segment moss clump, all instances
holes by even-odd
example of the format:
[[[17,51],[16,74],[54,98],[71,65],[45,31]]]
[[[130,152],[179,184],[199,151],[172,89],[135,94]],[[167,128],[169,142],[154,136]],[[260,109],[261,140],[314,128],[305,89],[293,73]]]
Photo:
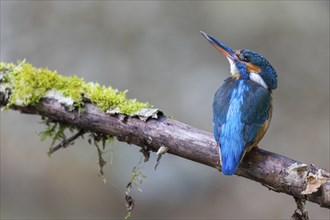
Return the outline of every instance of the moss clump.
[[[55,71],[51,71],[46,68],[35,68],[24,60],[16,64],[10,63],[0,62],[0,74],[3,74],[2,80],[0,84],[4,84],[11,89],[11,94],[8,101],[7,108],[14,104],[21,105],[34,105],[44,96],[47,91],[51,90],[55,90],[64,95],[62,96],[73,98],[75,106],[81,106],[82,104],[83,95],[104,111],[114,109],[118,109],[120,113],[130,115],[144,108],[150,107],[148,103],[139,102],[134,99],[127,99],[126,96],[127,91],[122,92],[109,86],[109,87],[102,86],[97,83],[86,83],[83,79],[76,76],[61,76]]]
[[[4,82],[8,83],[11,90],[11,94],[9,100],[8,106],[14,104],[25,105],[34,104],[38,102],[46,92],[48,90],[53,87],[59,79],[58,74],[47,69],[38,69],[34,68],[31,64],[26,63],[23,61],[17,64],[19,65],[0,63],[0,71],[6,70],[4,76]]]
[[[127,99],[126,96],[127,90],[125,91],[119,91],[110,87],[108,87],[102,86],[97,83],[88,83],[87,82],[85,92],[86,90],[86,94],[85,96],[90,99],[94,103],[101,109],[104,111],[111,109],[118,108],[120,112],[128,114],[132,114],[133,113],[149,106],[148,103],[145,103],[139,102],[134,99]]]

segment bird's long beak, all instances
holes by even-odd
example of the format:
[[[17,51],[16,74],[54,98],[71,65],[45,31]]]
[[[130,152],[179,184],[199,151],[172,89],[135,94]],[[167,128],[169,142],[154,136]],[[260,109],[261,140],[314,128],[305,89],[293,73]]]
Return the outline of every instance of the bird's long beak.
[[[228,58],[232,59],[230,60],[236,60],[237,62],[238,58],[237,56],[231,48],[223,43],[222,43],[218,41],[217,40],[206,33],[202,31],[199,32],[213,45],[213,46],[225,56]]]

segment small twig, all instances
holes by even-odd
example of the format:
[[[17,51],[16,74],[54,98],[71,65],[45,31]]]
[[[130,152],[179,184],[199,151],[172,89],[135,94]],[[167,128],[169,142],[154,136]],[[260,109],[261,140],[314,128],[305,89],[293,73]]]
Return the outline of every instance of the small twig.
[[[126,194],[125,198],[127,210],[127,214],[124,219],[128,219],[130,218],[132,214],[130,213],[132,213],[131,210],[133,210],[134,206],[134,200],[130,195]]]
[[[146,176],[142,173],[141,168],[142,158],[143,160],[144,155],[141,155],[140,159],[136,166],[134,166],[132,171],[131,178],[127,185],[126,184],[125,200],[127,211],[128,212],[125,218],[126,219],[130,217],[131,215],[132,210],[134,209],[134,204],[135,206],[134,200],[131,195],[131,190],[134,186],[138,188],[136,189],[141,192],[143,191],[139,188],[139,185],[141,185]]]
[[[50,147],[49,152],[48,150],[48,154],[50,157],[53,153],[62,148],[66,148],[67,147],[71,144],[72,144],[74,140],[75,140],[79,137],[83,135],[85,133],[84,129],[80,129],[77,133],[67,139],[65,139],[61,142],[55,146],[54,147]]]
[[[106,179],[104,174],[103,167],[105,166],[106,162],[102,156],[104,152],[101,150],[97,143],[99,142],[97,141],[102,141],[103,151],[105,148],[105,146],[106,140],[103,134],[100,134],[92,133],[95,147],[97,148],[98,158],[99,171],[98,175],[103,181],[105,185],[106,183]]]
[[[150,157],[150,154],[151,150],[146,146],[145,146],[141,148],[140,151],[143,155],[144,157],[144,162],[145,162],[149,161]]]
[[[128,213],[128,217],[129,217],[131,212],[134,208],[135,202],[134,204],[134,200],[128,192],[126,192],[125,196],[126,206]],[[125,218],[127,218],[126,216]]]
[[[309,220],[308,211],[306,209],[306,200],[302,199],[295,198],[295,201],[297,205],[297,208],[294,213],[291,217],[292,220]]]

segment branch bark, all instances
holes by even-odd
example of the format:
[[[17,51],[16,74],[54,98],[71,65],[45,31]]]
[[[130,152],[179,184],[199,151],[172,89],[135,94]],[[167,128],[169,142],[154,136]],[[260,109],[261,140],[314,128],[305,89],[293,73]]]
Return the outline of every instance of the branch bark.
[[[83,111],[68,111],[59,103],[55,100],[51,99],[42,99],[37,105],[22,107],[13,105],[10,109],[17,110],[23,113],[34,114],[48,117],[56,121],[69,123],[85,131],[89,131],[100,132],[115,136],[118,140],[156,151],[162,146],[166,146],[169,153],[215,168],[220,169],[218,157],[218,152],[216,144],[211,134],[165,116],[161,115],[156,119],[149,118],[146,122],[140,119],[119,114],[111,115],[106,114],[90,103],[86,103]],[[321,207],[330,208],[330,173],[311,164],[307,165],[281,155],[257,148],[247,154],[237,170],[236,175],[244,177],[260,183],[267,188],[276,192],[286,193],[296,199],[307,200],[311,202],[319,204]],[[306,187],[313,184],[320,185],[313,191],[306,192]],[[0,106],[5,106],[5,94],[0,92]]]

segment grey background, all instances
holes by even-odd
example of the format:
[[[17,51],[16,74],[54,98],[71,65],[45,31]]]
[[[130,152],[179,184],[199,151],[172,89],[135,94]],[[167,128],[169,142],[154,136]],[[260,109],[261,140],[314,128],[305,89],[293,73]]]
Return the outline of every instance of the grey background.
[[[252,49],[265,56],[277,70],[279,77],[279,87],[274,92],[274,110],[272,123],[260,146],[268,150],[308,163],[313,163],[329,170],[329,1],[208,1],[178,2],[156,1],[95,1],[72,2],[68,1],[1,1],[1,61],[12,62],[25,58],[36,67],[47,67],[65,75],[76,74],[88,81],[92,81],[130,91],[127,96],[151,103],[176,119],[205,130],[212,132],[211,107],[214,92],[229,74],[229,63],[202,36],[199,31],[204,31],[235,48]],[[13,111],[1,112],[1,218],[28,219],[69,219],[123,218],[126,214],[124,199],[125,186],[129,179],[133,166],[140,160],[139,147],[116,142],[109,146],[113,153],[113,163],[105,169],[108,182],[105,186],[97,176],[98,170],[96,148],[81,140],[68,149],[59,151],[50,160],[46,154],[50,141],[41,142],[36,134],[43,129],[38,116],[23,115]],[[153,168],[157,158],[153,154],[149,162],[143,165],[143,171],[147,178],[141,186],[142,191],[132,190],[136,203],[133,218],[169,218],[200,219],[204,218],[261,219],[289,219],[295,208],[294,198],[270,191],[259,184],[236,176],[227,177],[208,167],[170,155],[165,155],[156,172]],[[307,206],[312,219],[329,219],[329,211],[309,202]],[[104,156],[110,161],[110,152]]]

